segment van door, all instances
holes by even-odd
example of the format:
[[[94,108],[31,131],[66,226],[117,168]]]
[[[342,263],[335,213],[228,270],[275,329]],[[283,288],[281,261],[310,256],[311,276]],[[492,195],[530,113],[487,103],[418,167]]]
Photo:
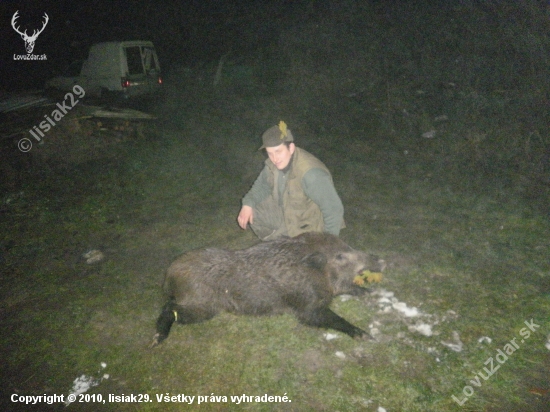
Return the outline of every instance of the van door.
[[[161,75],[160,71],[160,67],[156,53],[154,47],[144,46],[142,48],[142,56],[144,68],[146,74],[148,78],[148,83],[150,88],[150,92],[153,93],[158,92],[162,83]]]
[[[141,56],[141,51],[139,46],[134,46],[130,47],[124,47],[125,51],[127,64],[128,68],[128,75],[130,78],[134,78],[144,75],[144,71],[143,64]]]
[[[138,46],[130,46],[124,48],[127,62],[128,72],[128,79],[132,87],[139,90],[132,90],[130,94],[145,94],[157,91],[161,83],[160,76],[160,68],[154,47],[143,45]]]

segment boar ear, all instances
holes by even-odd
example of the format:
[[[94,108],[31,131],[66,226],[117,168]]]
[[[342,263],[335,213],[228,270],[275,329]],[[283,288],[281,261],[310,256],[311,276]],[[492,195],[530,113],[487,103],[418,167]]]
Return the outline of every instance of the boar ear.
[[[320,270],[324,270],[327,260],[326,256],[323,253],[319,252],[314,252],[312,253],[307,255],[303,258],[301,259],[301,263],[314,269]]]

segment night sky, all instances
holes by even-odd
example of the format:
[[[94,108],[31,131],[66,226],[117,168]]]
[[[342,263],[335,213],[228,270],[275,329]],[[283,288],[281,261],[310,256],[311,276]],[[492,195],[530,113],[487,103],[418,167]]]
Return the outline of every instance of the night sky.
[[[225,2],[211,0],[191,1],[172,0],[161,2],[144,0],[132,1],[20,1],[0,0],[1,41],[1,90],[11,90],[41,88],[45,80],[57,74],[72,61],[85,57],[91,44],[104,41],[121,40],[150,40],[155,43],[163,71],[173,66],[190,66],[203,62],[215,61],[229,50],[238,50],[241,56],[251,55],[277,42],[280,31],[285,27],[285,21],[300,15],[300,11],[309,2],[272,0]],[[49,23],[37,39],[33,55],[47,54],[47,61],[14,61],[13,54],[25,54],[24,42],[11,26],[11,18],[16,11],[20,11],[17,23],[22,32],[26,29],[28,34],[41,27],[45,12],[49,17]]]
[[[132,1],[80,0],[67,1],[37,0],[0,0],[0,60],[0,90],[11,90],[41,88],[47,79],[57,75],[72,61],[85,58],[91,44],[114,40],[150,40],[154,42],[164,74],[174,67],[195,67],[217,61],[231,49],[232,58],[240,59],[238,64],[253,65],[270,54],[276,56],[283,36],[305,35],[302,30],[323,21],[337,20],[330,35],[340,36],[340,40],[323,38],[307,40],[331,54],[331,47],[347,48],[347,40],[365,37],[365,44],[358,43],[359,53],[370,53],[368,42],[388,43],[381,53],[389,61],[402,66],[407,63],[397,61],[399,56],[409,54],[412,61],[424,51],[429,58],[457,60],[461,55],[474,53],[483,60],[489,53],[513,55],[518,65],[541,52],[534,36],[523,32],[532,25],[533,16],[520,14],[529,8],[510,8],[517,2],[498,0],[489,2],[473,0],[425,0],[421,1],[391,0],[245,0],[235,1],[203,0]],[[37,39],[34,54],[48,56],[46,61],[14,61],[14,54],[25,54],[24,42],[11,26],[11,18],[19,10],[18,25],[29,32],[41,27],[44,13],[49,15],[49,23]],[[373,13],[382,16],[379,32],[365,36],[372,28]],[[498,67],[492,67],[488,60],[486,77],[492,84]],[[430,56],[431,42],[444,44],[446,48]],[[548,0],[534,0],[542,12]],[[458,12],[452,10],[461,4],[471,6]],[[307,45],[302,49],[293,49],[295,53],[309,53]],[[363,14],[355,16],[353,10],[362,8]],[[533,26],[534,34],[539,35],[537,26]],[[328,59],[318,59],[319,65]],[[405,44],[408,50],[398,49]]]

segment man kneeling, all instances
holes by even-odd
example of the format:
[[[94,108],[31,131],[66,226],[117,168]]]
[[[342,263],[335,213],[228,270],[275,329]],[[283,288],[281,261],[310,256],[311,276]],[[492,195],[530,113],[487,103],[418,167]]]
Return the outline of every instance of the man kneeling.
[[[341,201],[334,187],[331,174],[325,165],[309,152],[295,146],[293,136],[283,121],[277,126],[270,127],[262,136],[263,145],[259,148],[266,150],[268,157],[265,162],[265,166],[248,193],[244,196],[241,209],[237,219],[240,227],[245,230],[249,224],[256,235],[263,240],[272,240],[284,235],[293,237],[305,232],[324,232],[336,235],[345,227],[343,217],[344,209]]]

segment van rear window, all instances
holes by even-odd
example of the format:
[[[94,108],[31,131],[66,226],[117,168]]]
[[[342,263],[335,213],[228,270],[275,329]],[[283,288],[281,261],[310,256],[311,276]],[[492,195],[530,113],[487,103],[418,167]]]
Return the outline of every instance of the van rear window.
[[[128,68],[128,74],[131,75],[143,74],[144,71],[141,57],[140,46],[130,47],[125,48],[127,60]]]

